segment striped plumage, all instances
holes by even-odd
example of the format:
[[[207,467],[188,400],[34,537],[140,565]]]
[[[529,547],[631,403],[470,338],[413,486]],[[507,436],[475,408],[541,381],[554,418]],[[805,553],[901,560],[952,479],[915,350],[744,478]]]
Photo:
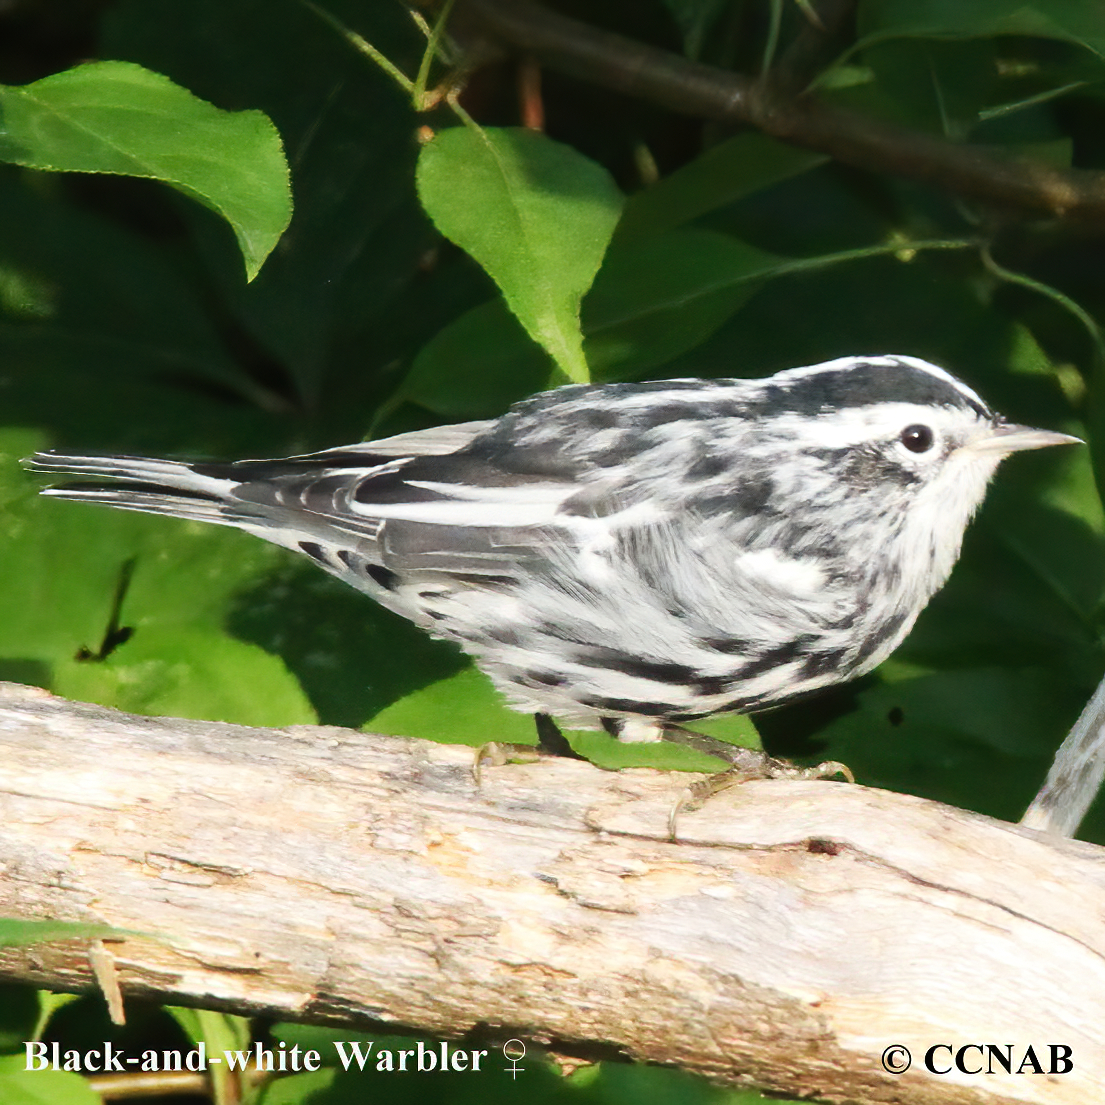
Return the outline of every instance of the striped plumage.
[[[455,641],[472,654],[517,708],[553,715],[575,726],[605,725],[628,739],[655,739],[663,726],[720,712],[758,709],[868,671],[893,651],[952,568],[965,530],[999,461],[1009,452],[1077,439],[1008,425],[963,384],[941,369],[911,357],[846,358],[757,380],[694,380],[564,387],[521,402],[497,420],[437,428],[285,460],[197,463],[125,457],[34,456],[34,470],[80,478],[45,494],[237,527],[307,555],[333,574],[434,634]]]

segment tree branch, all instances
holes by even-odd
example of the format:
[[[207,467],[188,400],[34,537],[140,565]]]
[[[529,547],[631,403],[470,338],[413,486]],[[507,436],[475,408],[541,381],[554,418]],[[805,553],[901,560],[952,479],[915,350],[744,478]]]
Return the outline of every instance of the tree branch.
[[[531,0],[458,0],[453,16],[465,33],[477,33],[531,55],[552,69],[693,116],[750,125],[782,141],[824,153],[845,164],[913,179],[999,207],[1105,225],[1105,172],[1057,168],[976,145],[958,144],[836,107],[812,97],[786,97],[769,83],[696,62],[556,14]]]
[[[215,723],[137,717],[57,699],[33,689],[0,683],[0,916],[92,921],[151,935],[109,942],[124,995],[302,1020],[356,1023],[451,1037],[480,1032],[540,1041],[560,1052],[671,1064],[724,1081],[838,1101],[915,1103],[1080,1102],[1103,1099],[1105,1072],[1100,1026],[1105,1018],[1105,850],[1045,836],[914,798],[842,784],[773,781],[734,788],[681,819],[679,843],[666,840],[668,811],[689,777],[650,771],[605,772],[583,762],[561,761],[488,769],[480,791],[471,780],[472,749],[327,728],[254,729]],[[922,1068],[927,1047],[981,1042],[1013,1045],[1016,1062],[1030,1044],[1048,1064],[1048,1044],[1070,1045],[1075,1069],[1063,1077],[933,1076]],[[0,975],[62,990],[92,986],[87,944],[71,941],[0,950]],[[904,1077],[883,1072],[879,1055],[892,1043],[911,1047],[915,1063]]]

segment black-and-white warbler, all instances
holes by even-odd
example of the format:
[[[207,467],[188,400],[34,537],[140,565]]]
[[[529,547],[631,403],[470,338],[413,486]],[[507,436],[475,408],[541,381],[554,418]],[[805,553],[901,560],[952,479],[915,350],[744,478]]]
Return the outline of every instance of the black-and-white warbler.
[[[33,470],[79,476],[83,481],[45,490],[48,495],[238,527],[308,556],[328,571],[436,635],[455,641],[489,674],[515,707],[584,727],[604,726],[626,740],[658,739],[665,728],[724,711],[754,711],[867,672],[892,652],[952,569],[965,531],[1000,460],[1011,452],[1078,441],[1068,435],[1009,424],[953,375],[914,357],[847,357],[758,380],[692,380],[563,387],[520,402],[499,419],[446,426],[294,458],[223,463],[35,454]]]

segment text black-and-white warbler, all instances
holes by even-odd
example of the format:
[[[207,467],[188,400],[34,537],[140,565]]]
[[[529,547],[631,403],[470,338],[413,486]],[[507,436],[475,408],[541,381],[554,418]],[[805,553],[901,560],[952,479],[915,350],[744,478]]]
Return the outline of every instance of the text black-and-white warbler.
[[[435,635],[454,641],[474,657],[515,707],[592,729],[600,724],[626,740],[658,739],[665,728],[726,711],[753,711],[865,673],[891,654],[954,566],[965,530],[1000,460],[1014,451],[1075,442],[1069,435],[1009,424],[948,372],[913,357],[846,357],[757,380],[690,380],[563,387],[520,402],[499,419],[441,427],[283,460],[198,463],[116,456],[34,455],[33,470],[79,476],[82,481],[45,490],[47,495],[237,527],[298,552]]]

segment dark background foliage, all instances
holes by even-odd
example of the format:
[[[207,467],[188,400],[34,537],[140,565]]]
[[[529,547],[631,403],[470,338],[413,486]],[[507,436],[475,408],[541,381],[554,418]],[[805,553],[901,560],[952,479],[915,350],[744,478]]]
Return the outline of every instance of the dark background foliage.
[[[448,421],[498,415],[515,399],[557,380],[556,370],[512,318],[484,269],[437,232],[414,191],[420,129],[458,125],[447,104],[418,114],[398,86],[315,12],[294,0],[12,0],[0,7],[0,82],[21,85],[94,57],[140,62],[222,109],[261,108],[278,127],[291,169],[295,211],[290,228],[251,284],[229,228],[210,211],[153,181],[0,167],[0,676],[125,709],[269,725],[317,721],[468,741],[525,737],[529,723],[501,708],[461,656],[292,557],[238,533],[40,500],[17,460],[37,447],[222,457],[286,455]],[[1038,212],[1029,216],[877,169],[852,167],[721,121],[704,121],[546,69],[536,94],[515,56],[498,52],[471,74],[460,103],[483,126],[514,126],[540,106],[547,134],[601,164],[631,199],[581,320],[596,379],[757,375],[847,354],[904,352],[949,366],[1012,419],[1083,434],[1091,447],[1016,458],[1003,467],[952,578],[893,659],[858,683],[754,719],[771,752],[846,761],[861,780],[1017,820],[1105,667],[1102,645],[1103,521],[1093,454],[1101,412],[1102,239],[1094,226]],[[821,6],[839,16],[822,37],[812,36],[808,4],[760,0],[605,0],[557,9],[638,40],[752,76],[800,59],[819,99],[953,143],[972,142],[1058,166],[1105,170],[1105,19],[1094,2],[1035,3],[872,0]],[[383,0],[329,0],[325,9],[412,75],[426,42],[404,7]],[[633,1073],[605,1071],[525,1091],[594,1101],[707,1099],[718,1092],[662,1074],[641,1085]],[[47,1031],[75,1039],[108,1032],[88,998],[60,1013]],[[98,654],[118,592],[129,639]],[[25,1029],[22,990],[0,995],[13,1040]],[[316,1100],[335,1103],[364,1091],[338,1080]],[[473,1083],[458,1083],[415,1091],[459,1100]],[[134,1012],[139,1031],[162,1032],[164,1014]],[[1082,835],[1105,839],[1100,813]],[[480,45],[470,27],[460,45]]]

